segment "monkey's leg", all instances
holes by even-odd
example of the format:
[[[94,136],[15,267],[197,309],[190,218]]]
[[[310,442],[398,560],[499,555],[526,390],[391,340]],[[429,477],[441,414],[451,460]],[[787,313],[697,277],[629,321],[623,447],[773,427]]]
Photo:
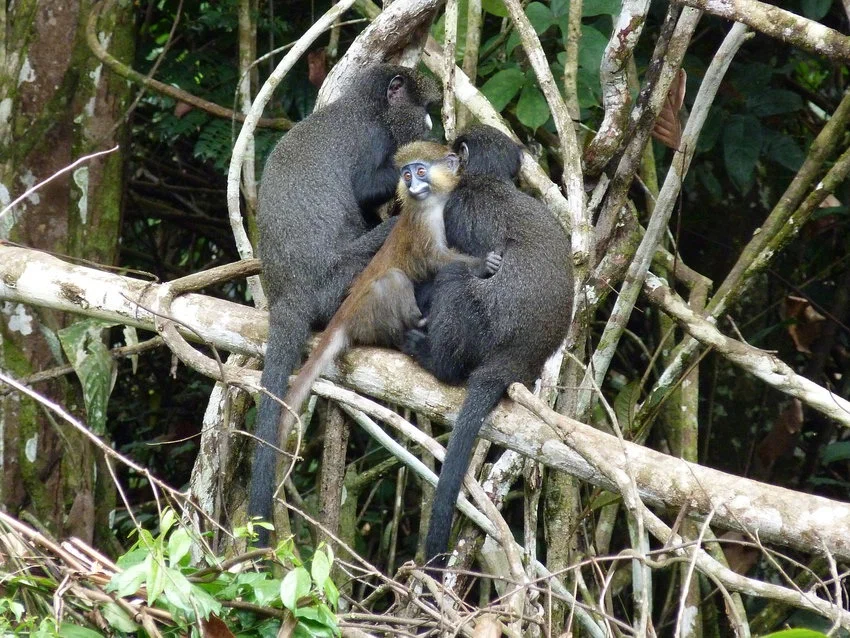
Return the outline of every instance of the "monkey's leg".
[[[296,295],[291,298],[278,298],[270,309],[269,336],[261,382],[264,388],[279,398],[284,397],[288,384],[288,378],[300,361],[302,348],[310,336],[310,311]],[[276,488],[276,451],[282,436],[289,436],[278,431],[282,406],[269,397],[262,394],[257,417],[255,433],[262,442],[258,441],[255,448],[250,489],[249,514],[271,521],[273,495]],[[269,533],[266,529],[258,528],[260,546],[268,546]]]

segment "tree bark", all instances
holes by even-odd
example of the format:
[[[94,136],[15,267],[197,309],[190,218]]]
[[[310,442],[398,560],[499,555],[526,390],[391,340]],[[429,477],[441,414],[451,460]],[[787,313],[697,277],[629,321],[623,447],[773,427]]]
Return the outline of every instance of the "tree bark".
[[[84,26],[93,4],[90,0],[71,0],[59,3],[42,0],[25,0],[0,6],[6,26],[0,39],[0,164],[0,208],[84,155],[111,148],[125,141],[124,111],[132,94],[126,82],[102,71],[102,65],[91,55],[85,41]],[[115,499],[106,467],[101,467],[86,441],[71,434],[59,432],[43,412],[29,399],[7,394],[0,403],[2,445],[0,499],[13,514],[28,509],[56,535],[75,534],[90,542],[99,524],[104,526]],[[116,259],[124,185],[123,174],[124,153],[119,151],[84,162],[44,186],[0,216],[0,237],[36,248],[111,265]],[[64,314],[8,301],[0,306],[0,367],[20,377],[64,362],[55,333],[73,319]],[[102,15],[100,37],[115,57],[129,61],[134,53],[134,5],[116,3]],[[66,406],[82,406],[76,383],[57,380],[37,384],[36,389]]]

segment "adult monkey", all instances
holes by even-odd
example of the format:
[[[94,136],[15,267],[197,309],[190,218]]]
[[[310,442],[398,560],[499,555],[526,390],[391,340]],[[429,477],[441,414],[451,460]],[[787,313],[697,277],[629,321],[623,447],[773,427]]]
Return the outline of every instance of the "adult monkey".
[[[474,126],[457,138],[453,149],[462,158],[463,172],[459,183],[444,210],[447,244],[465,254],[482,257],[492,250],[503,255],[500,270],[488,279],[476,279],[454,264],[442,268],[433,281],[419,289],[417,299],[427,319],[426,330],[409,330],[403,349],[441,381],[456,384],[468,379],[468,392],[453,428],[437,486],[425,547],[426,559],[430,562],[447,550],[455,504],[468,466],[472,447],[484,421],[512,382],[533,383],[545,362],[565,337],[571,317],[573,293],[570,243],[566,233],[545,205],[518,190],[514,183],[520,167],[521,149],[517,144],[491,126]]]
[[[353,278],[367,265],[391,230],[394,219],[380,224],[377,209],[394,195],[399,176],[392,159],[399,146],[426,137],[432,125],[426,108],[440,97],[435,83],[406,68],[381,64],[364,70],[337,101],[319,110],[292,128],[269,154],[259,191],[259,253],[263,262],[263,279],[269,300],[270,322],[262,385],[277,397],[283,396],[289,377],[299,362],[311,329],[325,325],[337,310]],[[256,435],[262,440],[255,449],[250,489],[249,514],[270,520],[275,481],[276,456],[274,449],[279,440],[280,403],[262,395],[257,418]],[[268,545],[268,531],[259,529],[259,544]]]

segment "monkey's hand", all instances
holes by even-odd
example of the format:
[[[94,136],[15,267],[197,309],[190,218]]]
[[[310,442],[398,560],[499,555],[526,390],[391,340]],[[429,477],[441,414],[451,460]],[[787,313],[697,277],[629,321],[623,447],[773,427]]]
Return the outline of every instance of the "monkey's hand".
[[[402,352],[410,356],[416,357],[427,347],[428,337],[426,333],[419,329],[411,329],[406,332],[403,344],[401,348]],[[423,322],[428,320],[423,318]]]
[[[490,251],[483,261],[483,278],[489,277],[495,274],[501,267],[503,259],[500,254]]]

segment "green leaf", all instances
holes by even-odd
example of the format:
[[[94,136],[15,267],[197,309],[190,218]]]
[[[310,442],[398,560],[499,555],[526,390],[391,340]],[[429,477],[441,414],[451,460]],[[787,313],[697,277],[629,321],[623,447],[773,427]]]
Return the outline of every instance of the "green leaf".
[[[766,153],[769,159],[792,171],[797,171],[800,167],[805,159],[805,154],[793,138],[783,133],[775,133],[770,139],[766,149]]]
[[[297,608],[297,601],[304,596],[310,593],[311,585],[311,581],[310,574],[302,567],[298,567],[287,574],[281,583],[280,592],[281,601],[285,607],[293,611]]]
[[[125,633],[134,633],[140,628],[120,606],[113,602],[107,604],[101,608],[101,612],[112,628]]]
[[[543,33],[556,22],[550,8],[539,2],[531,2],[526,8],[525,12],[531,23],[538,35]]]
[[[723,132],[724,160],[727,172],[734,185],[743,194],[747,192],[752,184],[754,170],[760,154],[762,135],[761,125],[758,119],[753,116],[734,116],[726,125]]]
[[[699,166],[698,176],[699,180],[709,193],[716,201],[722,198],[722,187],[720,183],[708,167],[703,166]]]
[[[504,4],[503,0],[482,0],[482,9],[486,12],[499,17],[505,18],[509,16],[508,11]]]
[[[598,70],[579,68],[577,76],[577,87],[578,103],[581,108],[589,108],[601,105],[601,86],[599,82]]]
[[[762,638],[826,638],[826,635],[820,632],[809,629],[789,629],[762,636]]]
[[[159,560],[154,559],[153,555],[149,555],[145,563],[148,567],[147,590],[148,596],[147,601],[150,606],[162,595],[165,587],[165,569],[161,564]]]
[[[569,0],[551,0],[550,5],[551,11],[554,17],[568,16],[570,4]]]
[[[823,451],[821,460],[825,464],[827,464],[839,461],[844,461],[850,459],[850,441],[840,441],[829,444]]]
[[[640,397],[640,391],[641,385],[640,380],[634,380],[625,385],[616,396],[613,405],[613,409],[619,423],[620,428],[625,432],[631,428],[635,408]]]
[[[337,609],[338,605],[339,595],[339,591],[336,586],[334,582],[330,579],[325,581],[323,589],[328,602],[333,609]]]
[[[59,628],[58,635],[64,638],[103,638],[103,634],[81,626],[75,625],[64,621]]]
[[[707,117],[697,142],[696,153],[702,153],[707,152],[713,148],[719,138],[726,116],[722,110],[717,108],[712,108]]]
[[[146,580],[148,573],[148,563],[144,561],[128,568],[121,572],[115,574],[107,585],[106,589],[108,592],[113,591],[120,597],[124,597],[135,594]]]
[[[160,526],[159,533],[162,535],[166,535],[174,523],[175,519],[175,511],[168,506],[163,512],[160,522]]]
[[[579,45],[578,62],[580,67],[594,70],[598,79],[598,74],[602,56],[608,43],[608,38],[599,31],[591,26],[582,25],[582,36]]]
[[[184,527],[179,527],[170,535],[168,543],[169,566],[176,567],[182,559],[187,555],[191,548],[192,540],[188,531]]]
[[[15,622],[20,622],[26,610],[24,606],[20,603],[7,598],[5,599],[0,599],[0,617],[7,612],[12,614],[15,618]]]
[[[297,637],[303,636],[311,638],[334,638],[338,635],[336,625],[328,625],[321,622],[308,619],[299,619],[299,623],[294,634]],[[309,633],[300,633],[303,630]]]
[[[619,494],[606,491],[608,490],[604,490],[595,498],[594,498],[590,504],[590,509],[594,511],[602,508],[622,501],[622,496]]]
[[[192,585],[184,575],[177,570],[164,568],[160,570],[162,585],[162,595],[168,604],[190,614],[193,610],[192,606],[195,602],[193,596]]]
[[[549,117],[549,112],[548,105],[543,95],[539,89],[532,84],[526,84],[523,89],[517,105],[516,114],[519,120],[526,126],[534,130],[545,124]]]
[[[267,607],[272,601],[276,601],[278,599],[280,590],[281,582],[279,579],[267,579],[262,582],[255,585],[253,589],[254,596],[256,603]]]
[[[582,13],[584,17],[590,17],[600,15],[609,15],[614,16],[619,15],[621,8],[621,0],[586,0],[582,5]]]
[[[763,117],[792,112],[799,110],[803,107],[803,100],[799,95],[793,92],[785,90],[768,90],[748,96],[746,103],[749,109],[756,116]]]
[[[322,589],[330,574],[331,565],[327,557],[323,551],[319,549],[313,555],[311,567],[311,574],[313,581],[318,589]]]
[[[818,21],[825,17],[829,10],[832,4],[832,0],[802,0],[801,9],[804,16],[812,20]]]
[[[103,330],[117,324],[107,323],[93,319],[87,319],[73,324],[59,331],[58,336],[63,349],[81,382],[89,425],[94,433],[101,435],[105,433],[108,400],[114,384],[117,367],[102,339]]]
[[[525,77],[522,71],[516,68],[510,68],[501,71],[495,74],[481,87],[481,91],[491,103],[496,111],[502,111],[520,90],[525,82]]]

